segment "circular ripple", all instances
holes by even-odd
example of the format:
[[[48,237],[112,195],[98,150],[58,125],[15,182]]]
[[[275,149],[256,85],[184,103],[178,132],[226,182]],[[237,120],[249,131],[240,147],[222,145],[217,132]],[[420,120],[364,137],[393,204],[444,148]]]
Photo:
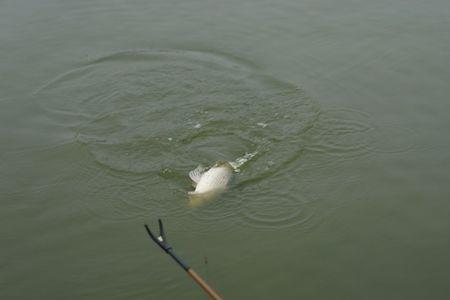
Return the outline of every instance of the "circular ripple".
[[[79,117],[79,123],[74,126],[79,141],[87,146],[98,162],[117,170],[139,173],[149,172],[176,164],[191,165],[193,161],[205,161],[209,163],[218,159],[232,159],[248,151],[254,151],[257,147],[271,148],[281,141],[297,136],[310,126],[318,110],[302,93],[291,86],[263,76],[257,76],[255,70],[242,62],[206,53],[185,51],[128,51],[105,56],[60,76],[39,90],[40,103],[50,111]],[[256,125],[262,122],[269,126],[265,128]]]
[[[88,207],[102,215],[117,219],[125,219],[143,214],[174,215],[191,212],[201,222],[210,220],[206,216],[214,216],[214,220],[230,218],[236,210],[236,204],[232,201],[214,203],[197,212],[187,207],[186,192],[190,188],[186,173],[200,163],[207,165],[220,159],[233,160],[245,153],[258,152],[258,157],[252,161],[252,165],[242,167],[246,174],[243,178],[265,178],[268,165],[289,165],[295,161],[302,149],[301,137],[313,124],[319,111],[318,107],[298,88],[261,74],[253,65],[235,58],[195,51],[145,50],[114,53],[88,62],[62,74],[39,89],[35,94],[39,104],[44,107],[55,121],[74,130],[76,139],[102,168],[90,167],[84,177],[89,195],[95,202],[85,202]]]
[[[190,208],[188,213],[190,218],[189,224],[185,230],[190,232],[205,233],[210,232],[213,228],[222,231],[220,232],[231,231],[240,221],[238,214],[241,204],[239,198],[233,196],[233,192],[230,192],[217,199],[205,203],[201,206]]]
[[[287,190],[281,191],[265,188],[261,188],[258,184],[245,191],[242,196],[242,204],[241,215],[243,220],[250,225],[255,227],[268,229],[275,228],[283,228],[301,224],[304,226],[310,221],[314,214],[314,210],[311,205],[310,200],[304,195]]]
[[[35,95],[38,102],[55,122],[75,131],[76,140],[89,155],[82,163],[84,173],[74,185],[84,185],[86,193],[83,204],[95,214],[113,220],[118,220],[142,217],[186,216],[193,220],[193,226],[208,228],[205,224],[216,224],[221,228],[232,228],[239,220],[261,228],[277,228],[309,223],[314,213],[313,200],[302,194],[297,182],[290,184],[294,189],[285,189],[286,183],[299,166],[299,161],[305,151],[335,158],[347,159],[368,153],[372,147],[375,127],[370,124],[368,115],[356,110],[336,109],[323,111],[298,88],[265,75],[252,64],[232,57],[203,52],[164,50],[143,50],[113,53],[88,62],[60,75],[36,91]],[[192,188],[186,174],[198,164],[209,165],[218,160],[234,160],[246,153],[258,153],[249,163],[243,165],[232,190],[218,200],[198,208],[188,207],[186,191]]]
[[[369,124],[370,116],[363,112],[357,110],[347,109],[328,109],[321,112],[315,124],[309,133],[308,140],[308,150],[318,153],[344,159],[347,158],[368,154],[368,145],[371,143],[370,134],[373,129],[373,125]]]

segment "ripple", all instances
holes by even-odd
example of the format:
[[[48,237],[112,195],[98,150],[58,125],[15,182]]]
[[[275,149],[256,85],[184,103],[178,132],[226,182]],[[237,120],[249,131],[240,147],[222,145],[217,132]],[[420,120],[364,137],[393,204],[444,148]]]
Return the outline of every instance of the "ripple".
[[[172,200],[178,198],[185,198],[185,192],[188,188],[186,173],[199,162],[207,165],[220,159],[233,160],[246,153],[260,152],[252,167],[242,166],[248,176],[260,176],[268,161],[290,163],[300,150],[299,146],[287,149],[285,141],[298,141],[299,137],[312,126],[319,109],[300,89],[260,73],[255,65],[230,56],[194,51],[162,50],[140,50],[112,53],[87,62],[56,77],[35,92],[38,102],[55,121],[74,130],[77,140],[103,168],[100,173],[97,167],[87,168],[89,198],[97,199],[95,203],[84,202],[90,208],[97,206],[93,211],[118,219],[126,218],[148,213],[164,215],[180,213],[179,209],[186,209],[185,204]],[[220,207],[221,213],[204,212],[218,219],[230,216],[232,211]],[[136,179],[140,184],[130,184]]]
[[[281,139],[297,135],[310,126],[317,109],[304,95],[293,87],[256,73],[252,66],[236,60],[207,53],[188,51],[126,51],[101,57],[59,76],[38,90],[40,103],[54,115],[62,114],[79,117],[78,122],[73,122],[79,142],[86,144],[98,161],[114,169],[138,173],[150,172],[173,164],[174,156],[185,164],[207,158],[206,163],[220,159],[233,159],[243,153],[253,151],[257,148],[269,144],[273,145]],[[270,128],[259,128],[258,122],[264,122]]]
[[[292,189],[284,189],[286,182],[296,170],[305,152],[332,157],[338,160],[352,159],[357,156],[390,149],[388,144],[376,146],[381,127],[371,123],[369,115],[359,111],[343,108],[323,110],[299,88],[263,74],[256,65],[231,56],[197,51],[167,50],[139,50],[111,53],[91,60],[65,72],[41,87],[34,93],[38,103],[55,123],[73,129],[78,143],[90,156],[79,163],[83,173],[73,184],[85,186],[83,206],[97,216],[116,221],[136,218],[173,216],[190,218],[194,227],[211,229],[213,223],[221,229],[230,229],[242,222],[260,228],[276,228],[310,224],[314,211],[314,198]],[[232,190],[218,200],[198,208],[188,208],[186,192],[191,187],[186,173],[199,164],[208,165],[219,160],[233,161],[246,153],[258,153],[249,162],[241,165]],[[293,182],[291,186],[300,186],[300,182]]]
[[[275,191],[271,189],[259,190],[258,185],[245,192],[245,200],[243,196],[241,215],[243,220],[248,224],[255,227],[269,229],[285,228],[301,224],[303,227],[307,227],[307,225],[314,215],[314,210],[310,203],[310,200],[304,195],[297,193],[293,193],[290,191]]]
[[[238,214],[241,204],[240,199],[232,196],[233,192],[222,196],[221,198],[209,202],[197,207],[190,208],[188,212],[190,221],[188,226],[185,226],[184,230],[191,232],[202,233],[207,233],[212,231],[210,230],[224,232],[233,230],[241,221]]]
[[[367,154],[371,140],[369,134],[373,129],[373,125],[370,122],[370,116],[363,112],[351,109],[329,109],[322,111],[313,127],[309,133],[308,140],[308,150],[315,152],[324,154],[343,159]]]
[[[376,124],[370,134],[370,143],[368,146],[368,150],[372,152],[387,153],[403,153],[412,150],[417,144],[417,139],[414,131],[408,128],[399,125],[391,124]]]

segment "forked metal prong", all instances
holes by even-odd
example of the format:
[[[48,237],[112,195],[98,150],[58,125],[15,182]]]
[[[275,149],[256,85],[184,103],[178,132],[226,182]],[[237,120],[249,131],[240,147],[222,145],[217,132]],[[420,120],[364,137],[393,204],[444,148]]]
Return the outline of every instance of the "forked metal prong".
[[[168,254],[192,277],[202,288],[209,296],[211,299],[218,300],[222,300],[222,298],[195,272],[179,257],[174,253],[171,246],[167,243],[162,221],[161,219],[158,219],[160,234],[160,236],[156,237],[149,228],[147,224],[144,224],[147,231],[152,240],[161,248]]]
[[[173,248],[167,243],[163,226],[162,221],[161,219],[158,219],[160,234],[161,235],[157,236],[152,232],[147,224],[144,224],[147,231],[152,240],[166,252],[167,252]]]
[[[147,224],[144,224],[147,231],[147,232],[153,241],[159,244],[159,241],[152,232],[149,228]]]
[[[158,219],[160,234],[161,239],[162,237],[162,242],[166,242],[167,241],[166,238],[164,230],[163,224],[161,219]]]

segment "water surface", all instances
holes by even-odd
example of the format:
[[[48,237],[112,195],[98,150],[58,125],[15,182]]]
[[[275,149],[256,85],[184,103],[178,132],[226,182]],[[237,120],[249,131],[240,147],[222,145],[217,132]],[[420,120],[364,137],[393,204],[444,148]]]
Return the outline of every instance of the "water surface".
[[[146,238],[143,223],[155,226],[157,217],[163,217],[171,245],[227,299],[448,299],[450,230],[449,147],[450,44],[449,37],[450,4],[445,1],[375,1],[227,1],[80,1],[2,1],[0,5],[0,164],[1,234],[0,295],[2,299],[201,299],[204,295],[171,260]],[[237,160],[245,158],[228,191],[218,199],[193,208],[188,205],[187,192],[193,188],[186,174],[200,164],[210,165],[219,160]]]

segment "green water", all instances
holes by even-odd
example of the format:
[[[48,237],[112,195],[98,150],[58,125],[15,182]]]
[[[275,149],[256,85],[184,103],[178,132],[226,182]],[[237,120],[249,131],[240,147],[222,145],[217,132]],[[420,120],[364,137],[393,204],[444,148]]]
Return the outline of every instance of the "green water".
[[[449,299],[450,295],[450,134],[450,1],[373,1],[288,0],[276,1],[126,1],[2,0],[0,6],[0,299],[207,299],[199,288],[145,235],[144,222],[155,228],[158,216],[164,220],[169,241],[176,251],[226,299]],[[192,189],[187,173],[198,165],[242,158],[247,153],[255,156],[241,165],[228,191],[215,200],[190,208],[186,192]]]

